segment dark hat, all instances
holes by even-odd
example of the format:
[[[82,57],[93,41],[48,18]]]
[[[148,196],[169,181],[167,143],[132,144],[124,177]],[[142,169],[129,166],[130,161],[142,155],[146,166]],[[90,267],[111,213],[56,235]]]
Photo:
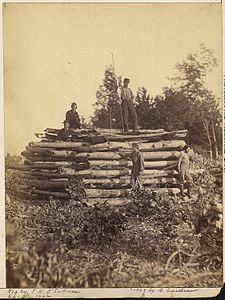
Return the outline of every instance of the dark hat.
[[[71,107],[76,105],[77,107],[77,103],[76,102],[72,102],[71,105]]]
[[[130,82],[130,79],[128,78],[124,78],[123,82],[128,81],[126,82]]]

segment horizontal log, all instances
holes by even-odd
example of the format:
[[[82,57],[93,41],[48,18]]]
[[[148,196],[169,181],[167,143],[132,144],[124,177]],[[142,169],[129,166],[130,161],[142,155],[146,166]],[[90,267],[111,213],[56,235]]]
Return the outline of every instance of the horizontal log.
[[[63,157],[45,156],[39,156],[33,155],[35,156],[26,156],[26,161],[29,161],[30,163],[35,162],[45,163],[46,162],[56,162],[65,161],[77,163],[84,162],[88,162],[88,159],[84,157],[77,157],[71,158],[67,157]]]
[[[64,182],[66,181],[56,181],[42,180],[32,179],[34,180],[29,180],[28,185],[42,190],[49,189],[60,189],[65,190],[65,187],[68,186],[69,182],[70,181]]]
[[[77,171],[71,168],[66,168],[62,167],[60,170],[60,174],[69,175],[71,176],[76,175],[80,177],[92,177],[96,178],[103,177],[113,177],[124,176],[129,174],[129,170],[128,169],[118,170],[94,170],[90,169],[79,171]]]
[[[43,154],[46,155],[51,155],[51,149],[42,147],[37,147],[33,148],[35,147],[26,146],[26,150],[32,153],[36,153],[34,154],[39,155]]]
[[[51,170],[56,169],[57,171],[59,167],[72,167],[77,170],[82,170],[87,169],[90,167],[90,163],[88,162],[80,162],[64,161],[46,162],[37,162],[25,161],[26,165],[29,166],[30,169],[46,169]]]
[[[22,191],[18,193],[20,194],[19,195],[25,199],[28,200],[38,200],[39,196],[35,194],[31,193],[33,192],[27,191]]]
[[[115,189],[110,190],[94,189],[86,189],[86,194],[88,198],[108,198],[121,197],[125,197],[129,195],[130,191],[130,189],[120,189],[115,190]]]
[[[35,177],[46,178],[64,178],[75,177],[79,177],[79,174],[75,175],[76,174],[65,174],[55,173],[39,171],[23,171],[23,173],[25,176],[26,178],[26,175]]]
[[[104,189],[104,188],[111,189],[119,188],[130,187],[130,177],[125,178],[127,179],[119,178],[121,179],[83,179],[84,186],[86,187]],[[142,181],[143,185],[146,186],[158,185],[163,186],[168,184],[171,185],[177,185],[179,181],[175,178],[170,178],[164,177],[166,178],[160,177],[162,178],[157,177],[159,178],[143,178]]]
[[[119,198],[112,198],[114,199],[108,198],[91,198],[85,203],[89,206],[93,206],[99,204],[114,206],[119,206],[126,205],[132,201],[131,199]]]
[[[83,129],[71,129],[71,131],[75,134],[97,134],[97,131],[95,129],[91,128],[87,128]],[[58,134],[58,133],[61,129],[50,128],[46,128],[44,131],[48,133],[53,133]]]
[[[183,139],[185,138],[187,134],[187,130],[182,130],[184,131],[173,131],[169,132],[149,133],[144,133],[136,135],[130,136],[132,135],[107,135],[107,139],[110,141],[129,141],[136,142],[140,141],[144,142],[147,141],[149,142],[154,141],[158,141],[161,139],[165,140],[172,139]]]
[[[66,199],[70,199],[71,197],[69,193],[65,192],[57,192],[47,191],[36,189],[34,191],[33,189],[33,194],[41,195],[49,197],[50,196],[54,197],[52,198]]]
[[[73,151],[61,150],[49,150],[49,156],[38,155],[34,155],[34,152],[25,153],[22,155],[31,161],[38,161],[43,162],[51,160],[51,161],[55,161],[71,160],[79,162],[90,160],[113,160],[130,159],[131,152],[126,150],[122,150],[115,152],[108,151],[106,152],[91,152],[93,153],[84,152],[78,153]],[[180,152],[178,151],[152,151],[150,152],[142,151],[145,161],[166,160],[170,160],[179,158]]]
[[[55,139],[49,138],[42,138],[40,142],[41,143],[45,144],[46,143],[54,143],[55,141]]]
[[[89,160],[112,160],[129,159],[131,154],[130,151],[121,150],[117,152],[109,152],[111,151],[105,152],[101,152],[83,153],[79,153],[76,155],[76,159],[81,158],[86,158]],[[146,152],[142,151],[143,156],[145,161],[163,160],[170,159],[176,159],[179,157],[180,153],[179,151],[164,151]]]
[[[76,156],[76,158],[87,158],[89,160],[117,160],[121,159],[121,155],[120,154],[116,152],[112,152],[108,151],[109,152],[99,152],[85,153],[87,152],[82,153],[78,153]]]
[[[107,134],[114,135],[118,135],[118,134],[122,136],[125,135],[134,135],[133,132],[131,131],[127,133],[123,133],[122,134],[121,129],[114,129],[100,128],[96,128],[96,132],[100,133],[101,134]],[[157,133],[164,132],[164,129],[140,129],[138,133],[136,134],[135,135],[146,133],[146,134]]]
[[[54,169],[59,167],[60,166],[76,166],[76,162],[68,161],[62,161],[48,162],[50,161],[42,162],[32,162],[27,160],[24,162],[26,166],[27,165],[28,165],[33,168],[44,169]]]
[[[141,143],[140,146],[140,150],[144,151],[148,151],[165,150],[177,149],[182,150],[186,143],[182,140],[172,140],[170,141],[161,141],[153,143]],[[117,148],[127,150],[131,150],[132,148],[132,143],[126,142],[110,142],[106,143],[94,145],[93,145],[90,147],[92,151],[93,152],[98,151],[99,148],[113,149]]]
[[[30,176],[34,177],[47,178],[66,178],[74,177],[83,178],[115,178],[123,176],[130,175],[131,171],[130,169],[125,168],[122,170],[94,170],[90,169],[78,171],[73,170],[69,169],[69,171],[66,167],[65,170],[61,170],[61,173],[55,173],[47,171],[22,171],[25,177],[29,178]],[[173,176],[178,174],[178,172],[174,170],[170,170],[150,169],[145,169],[142,176],[143,178],[148,177],[148,178],[163,177]],[[201,170],[190,170],[190,173],[193,175],[205,172],[202,168]]]
[[[116,161],[118,160],[93,160],[91,161],[90,162],[90,168],[94,169],[97,168],[103,169],[106,168],[111,169],[109,168],[119,166],[122,167],[126,167],[131,168],[133,164],[132,165],[132,161],[124,160]],[[145,161],[144,164],[145,169],[152,169],[163,168],[171,166],[173,166],[173,167],[177,166],[177,162],[174,160],[169,161],[164,160],[166,161]]]
[[[29,145],[30,147],[34,147],[51,148],[61,148],[65,149],[70,148],[77,148],[81,146],[88,146],[88,144],[87,143],[79,142],[72,142],[59,141],[55,142],[30,142]]]
[[[111,190],[93,189],[86,189],[86,193],[89,199],[90,198],[107,198],[128,197],[130,194],[130,189]],[[149,189],[158,193],[163,194],[163,193],[171,195],[172,194],[178,194],[180,193],[180,189],[178,188],[152,188],[154,189]]]

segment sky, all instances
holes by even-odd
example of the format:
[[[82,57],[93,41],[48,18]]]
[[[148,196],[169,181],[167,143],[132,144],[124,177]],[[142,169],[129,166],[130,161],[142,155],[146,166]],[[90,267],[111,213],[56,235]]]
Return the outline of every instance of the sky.
[[[219,98],[222,94],[222,18],[221,14],[222,8],[220,3],[187,4],[165,3],[57,3],[6,3],[3,8],[4,99],[5,153],[19,154],[31,140],[35,140],[34,133],[41,132],[48,127],[61,128],[66,112],[70,107],[71,102],[76,101],[78,105],[78,113],[88,119],[93,115],[96,91],[102,82],[106,66],[112,63],[111,52],[114,56],[116,74],[131,79],[130,86],[135,94],[138,87],[145,86],[153,96],[162,94],[162,87],[168,85],[167,77],[173,75],[175,63],[184,61],[188,54],[197,51],[201,42],[207,47],[215,50],[215,54],[220,63],[207,80],[209,86]]]

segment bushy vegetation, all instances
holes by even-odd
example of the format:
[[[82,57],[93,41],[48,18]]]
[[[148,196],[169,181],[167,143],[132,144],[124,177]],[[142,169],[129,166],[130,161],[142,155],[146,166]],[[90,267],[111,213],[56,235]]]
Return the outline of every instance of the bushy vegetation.
[[[123,206],[110,207],[105,204],[89,207],[75,200],[66,201],[59,199],[38,202],[26,201],[14,195],[6,206],[7,232],[7,286],[12,287],[125,287],[131,286],[154,287],[166,286],[199,287],[212,287],[222,285],[222,186],[210,172],[212,166],[207,166],[207,160],[197,153],[194,158],[195,165],[199,160],[199,168],[205,167],[205,172],[194,177],[194,197],[189,199],[157,193],[153,190],[134,191],[131,202]]]

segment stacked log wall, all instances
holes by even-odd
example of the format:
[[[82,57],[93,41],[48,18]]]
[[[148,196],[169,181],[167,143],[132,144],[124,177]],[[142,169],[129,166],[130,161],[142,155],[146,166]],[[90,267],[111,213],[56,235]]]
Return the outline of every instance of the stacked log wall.
[[[186,144],[185,139],[187,134],[187,130],[167,132],[162,129],[154,130],[142,130],[138,135],[126,134],[122,134],[117,130],[75,130],[70,141],[57,141],[58,129],[53,129],[47,128],[44,133],[34,134],[41,140],[38,142],[31,142],[22,153],[25,159],[24,166],[21,171],[23,175],[28,181],[28,185],[25,192],[34,197],[38,196],[46,199],[52,196],[56,198],[69,199],[72,195],[68,192],[68,188],[75,178],[81,180],[85,190],[88,199],[107,199],[112,198],[117,199],[127,198],[130,193],[130,176],[132,163],[130,157],[133,142],[138,142],[145,161],[145,169],[142,176],[144,186],[165,192],[174,193],[179,193],[177,165],[180,152]]]

